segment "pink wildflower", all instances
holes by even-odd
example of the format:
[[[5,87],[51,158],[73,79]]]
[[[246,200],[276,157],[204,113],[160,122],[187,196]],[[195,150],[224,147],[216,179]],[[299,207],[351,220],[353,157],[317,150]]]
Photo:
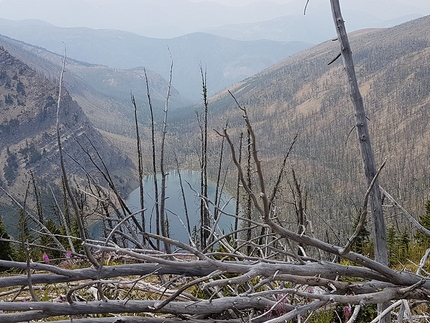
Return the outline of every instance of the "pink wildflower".
[[[51,263],[50,262],[49,256],[45,253],[43,253],[43,257],[42,255],[43,261],[47,264]]]
[[[350,305],[343,307],[344,321],[347,322],[351,316],[352,312],[352,309]]]
[[[70,259],[72,256],[72,255],[71,251],[67,251],[65,255],[66,257],[66,258]]]

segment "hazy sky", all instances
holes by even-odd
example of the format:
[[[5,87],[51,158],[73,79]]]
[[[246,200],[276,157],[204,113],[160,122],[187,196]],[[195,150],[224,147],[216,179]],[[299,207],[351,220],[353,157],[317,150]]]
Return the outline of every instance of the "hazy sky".
[[[210,1],[219,3],[224,5],[235,6],[241,6],[246,5],[257,2],[262,1],[260,0],[233,0],[235,1],[229,0],[189,0],[192,2],[206,2]],[[273,2],[281,4],[286,4],[294,0],[271,0],[271,2]]]
[[[12,20],[37,19],[62,27],[84,27],[106,29],[116,29],[134,32],[148,37],[170,38],[197,31],[209,31],[214,28],[231,24],[240,24],[266,21],[285,16],[296,16],[303,20],[303,9],[307,0],[152,0],[0,0],[0,18]],[[411,17],[403,20],[430,14],[430,0],[340,0],[345,20],[364,20],[356,28],[382,27],[381,21],[393,20],[393,24],[401,17]],[[329,0],[309,0],[308,16],[324,16],[324,23],[329,23],[331,17]],[[359,11],[365,15],[358,16]]]

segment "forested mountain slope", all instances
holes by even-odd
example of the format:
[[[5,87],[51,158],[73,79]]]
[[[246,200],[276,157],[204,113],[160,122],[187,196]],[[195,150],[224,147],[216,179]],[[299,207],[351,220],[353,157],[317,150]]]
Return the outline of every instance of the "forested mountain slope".
[[[340,52],[338,42],[328,41],[296,55],[230,88],[239,103],[247,109],[257,137],[257,143],[269,184],[273,184],[283,156],[297,132],[298,138],[293,150],[288,168],[294,168],[301,183],[302,190],[307,192],[307,202],[309,219],[324,226],[327,231],[334,232],[337,237],[349,232],[361,206],[366,187],[354,127],[355,121],[348,91],[346,76],[340,59],[328,65]],[[424,210],[424,202],[429,198],[430,188],[429,144],[430,140],[430,38],[429,34],[430,16],[388,29],[354,32],[350,37],[357,75],[367,111],[373,146],[378,166],[387,158],[387,163],[380,177],[381,185],[410,210],[419,215]],[[243,128],[242,114],[227,91],[212,98],[209,104],[211,127],[220,130],[228,123],[228,130],[238,143],[238,137]],[[279,205],[284,206],[293,200],[288,182],[284,182],[284,189],[279,198]],[[214,134],[211,138],[212,151],[216,152],[219,148],[220,138]],[[401,221],[400,216],[387,213],[388,222]],[[173,136],[182,136],[179,130]],[[187,114],[182,112],[184,123]],[[190,131],[183,140],[190,138]],[[178,125],[181,132],[185,127]],[[218,167],[215,160],[213,167]]]
[[[61,174],[56,132],[56,112],[58,96],[58,85],[42,76],[25,64],[14,57],[2,47],[0,48],[0,186],[17,199],[22,201],[29,186],[33,188],[31,174],[33,174],[37,187],[46,195],[51,195],[50,189],[56,190],[56,185],[61,186]],[[103,170],[97,152],[108,168],[116,184],[121,191],[126,192],[135,187],[136,183],[133,179],[133,165],[130,160],[108,145],[100,134],[93,126],[80,107],[70,96],[67,91],[63,89],[60,110],[60,127],[62,143],[65,154],[65,162],[67,171],[73,182],[84,187],[88,184],[87,172],[92,179],[100,186],[108,186],[91,162],[90,155]],[[10,203],[10,199],[2,191],[0,194],[1,204]]]

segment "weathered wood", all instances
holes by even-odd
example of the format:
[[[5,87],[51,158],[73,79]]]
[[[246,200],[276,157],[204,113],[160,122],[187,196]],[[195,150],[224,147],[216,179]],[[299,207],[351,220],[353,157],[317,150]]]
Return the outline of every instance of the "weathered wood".
[[[339,41],[341,45],[341,54],[348,79],[351,100],[353,104],[355,116],[357,133],[366,180],[369,187],[377,173],[377,169],[371,144],[364,105],[357,81],[351,50],[340,7],[339,0],[331,0],[331,5],[333,17]],[[387,247],[386,230],[382,207],[382,200],[378,182],[377,178],[370,192],[369,201],[373,222],[375,260],[385,265],[388,265],[388,256]],[[380,320],[386,323],[390,321],[389,315]],[[379,308],[380,312],[385,306],[380,304]]]
[[[160,318],[144,316],[118,316],[114,317],[99,318],[97,317],[93,318],[77,319],[73,319],[73,323],[168,323],[232,323],[244,323],[244,320],[242,318],[236,319],[230,319],[226,320],[218,319],[194,319],[190,317],[187,317],[183,319],[179,318],[171,317],[162,317]],[[252,320],[252,323],[262,323],[267,321],[266,317],[261,319]],[[55,321],[55,323],[71,323],[70,319],[66,320]]]
[[[137,301],[133,300],[109,301],[76,302],[72,304],[67,303],[43,302],[0,302],[0,310],[7,311],[27,311],[31,309],[29,317],[25,317],[25,312],[18,314],[14,313],[0,314],[0,322],[5,323],[13,323],[31,319],[35,320],[53,316],[74,315],[78,315],[83,313],[90,314],[125,313],[156,313],[180,315],[210,314],[221,313],[232,308],[239,310],[243,310],[249,308],[262,309],[272,306],[275,302],[271,301],[266,298],[248,297],[239,296],[241,297],[224,297],[219,299],[184,302],[171,302],[157,311],[157,305],[162,302],[159,300],[149,300]]]
[[[358,85],[353,62],[352,54],[340,9],[339,0],[331,0],[333,17],[335,22],[339,40],[341,44],[341,51],[345,69],[348,79],[351,100],[354,106],[357,133],[363,165],[368,187],[377,173],[377,170],[370,138],[365,110],[362,97]],[[388,265],[385,221],[383,216],[381,195],[377,178],[372,190],[371,190],[369,202],[374,223],[375,254],[375,258],[378,262]]]

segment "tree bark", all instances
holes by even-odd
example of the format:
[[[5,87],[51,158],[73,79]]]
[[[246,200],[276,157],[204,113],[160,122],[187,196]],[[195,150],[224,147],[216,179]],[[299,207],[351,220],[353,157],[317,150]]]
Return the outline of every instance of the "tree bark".
[[[160,216],[159,199],[159,195],[157,175],[156,154],[155,131],[155,123],[153,109],[150,92],[149,86],[149,82],[147,74],[146,69],[144,71],[145,75],[147,94],[150,113],[151,121],[151,137],[152,159],[153,180],[154,184],[154,197],[155,203],[156,221],[155,219],[156,227],[156,232],[159,236],[160,232]],[[157,249],[160,250],[160,243],[157,239]],[[151,228],[148,229],[151,231]]]
[[[369,187],[377,173],[377,170],[371,143],[363,101],[358,85],[351,50],[340,7],[339,0],[330,0],[333,17],[339,41],[341,45],[341,54],[348,79],[351,100],[354,106],[357,133],[366,180]],[[383,215],[381,194],[379,188],[378,179],[377,179],[371,190],[370,195],[369,202],[374,225],[374,242],[375,260],[385,265],[388,265],[388,258],[386,234],[386,229]],[[390,321],[389,315],[384,317],[381,321],[386,322]],[[378,307],[379,311],[383,310],[384,306],[381,303]]]
[[[201,193],[202,197],[200,205],[201,219],[201,228],[200,232],[201,236],[201,242],[200,242],[202,250],[206,248],[209,242],[208,240],[210,232],[210,227],[211,227],[209,211],[207,208],[208,190],[207,158],[208,122],[208,106],[207,87],[207,83],[206,72],[204,72],[202,67],[200,67],[202,82],[203,99],[204,107],[204,122],[202,131],[201,172]]]
[[[172,80],[173,64],[173,60],[171,63],[169,80],[164,112],[163,127],[161,142],[160,161],[161,185],[161,191],[160,214],[160,219],[161,233],[163,237],[169,237],[168,219],[166,210],[165,205],[167,197],[166,194],[166,180],[167,174],[164,167],[165,159],[164,161],[165,151],[165,142],[167,131],[167,122],[169,103],[171,88]],[[167,254],[171,254],[171,248],[169,243],[164,242],[164,247]]]
[[[138,172],[139,180],[140,202],[141,212],[142,230],[142,234],[145,233],[146,229],[145,217],[144,210],[145,206],[144,205],[144,192],[143,171],[143,167],[142,148],[139,131],[138,117],[137,112],[137,104],[136,104],[134,95],[131,95],[131,99],[134,109],[135,126],[136,132],[137,156],[138,154]]]

